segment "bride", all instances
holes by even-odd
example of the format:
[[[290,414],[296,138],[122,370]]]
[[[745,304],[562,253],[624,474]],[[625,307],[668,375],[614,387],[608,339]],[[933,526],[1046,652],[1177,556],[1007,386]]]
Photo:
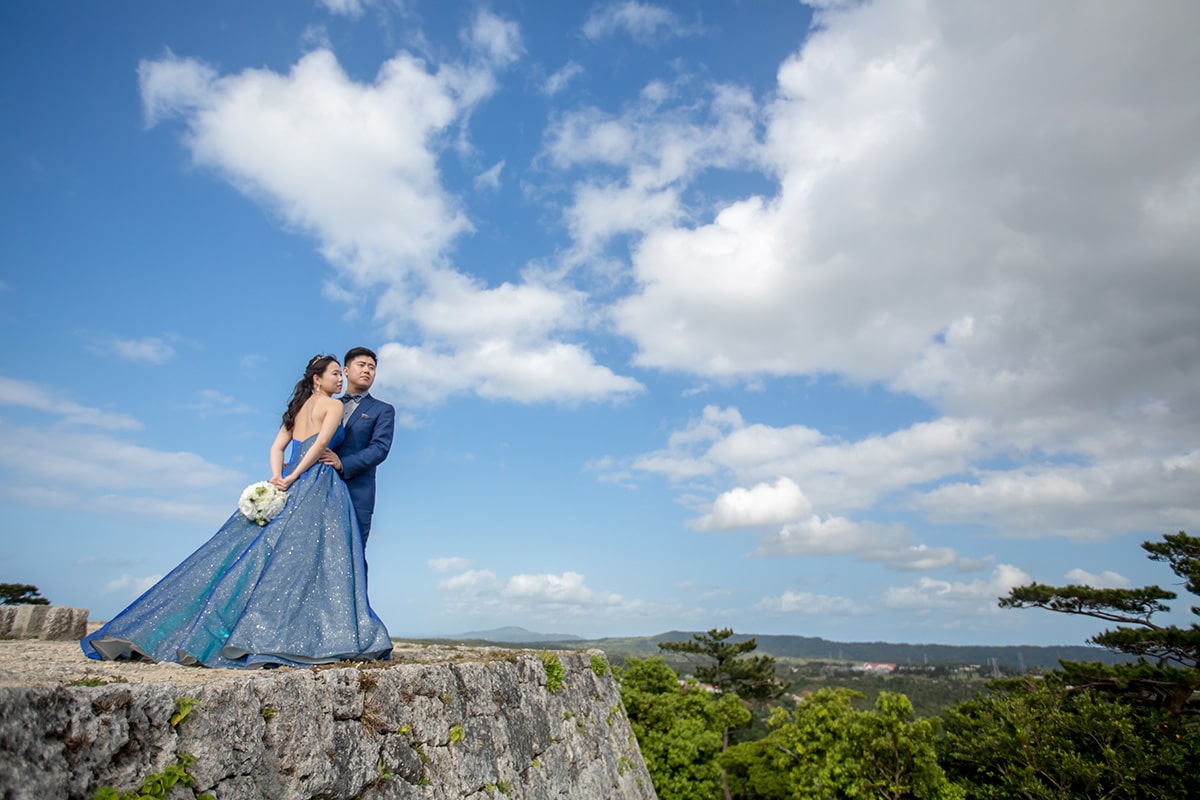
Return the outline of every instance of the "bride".
[[[302,379],[297,383],[270,453],[271,484],[288,494],[283,510],[263,527],[236,511],[210,540],[103,627],[80,641],[84,653],[92,659],[147,659],[213,667],[256,667],[270,665],[306,665],[351,659],[368,660],[387,658],[392,648],[386,628],[368,604],[363,548],[348,490],[334,469],[317,461],[325,449],[335,447],[343,440],[342,403],[331,396],[342,390],[342,372],[335,356],[317,355],[309,361]],[[292,453],[286,464],[284,458],[288,443]]]

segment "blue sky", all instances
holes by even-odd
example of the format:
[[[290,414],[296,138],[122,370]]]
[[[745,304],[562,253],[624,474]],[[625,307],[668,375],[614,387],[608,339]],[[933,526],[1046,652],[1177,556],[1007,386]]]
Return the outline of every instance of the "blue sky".
[[[889,2],[473,3],[384,0],[179,4],[7,2],[0,11],[0,326],[8,355],[0,372],[0,496],[5,501],[0,580],[36,584],[47,597],[108,618],[200,544],[227,518],[243,485],[268,476],[267,451],[291,387],[312,355],[366,344],[381,353],[376,395],[396,405],[401,427],[379,478],[379,499],[369,551],[372,602],[395,635],[450,634],[505,625],[594,637],[728,626],[741,632],[938,643],[1080,643],[1096,624],[995,608],[996,597],[1027,581],[1123,586],[1170,582],[1170,572],[1142,557],[1139,542],[1200,524],[1200,270],[1200,106],[1195,99],[1200,11],[1194,4]]]

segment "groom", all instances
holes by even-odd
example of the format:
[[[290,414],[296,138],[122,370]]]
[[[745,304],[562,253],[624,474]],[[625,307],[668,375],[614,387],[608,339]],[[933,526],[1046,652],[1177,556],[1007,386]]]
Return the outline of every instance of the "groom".
[[[343,373],[346,381],[343,412],[344,441],[335,449],[325,451],[319,460],[337,470],[347,485],[355,511],[364,549],[369,535],[375,503],[377,466],[385,460],[392,444],[395,420],[394,407],[373,397],[368,393],[375,379],[377,360],[375,353],[366,347],[355,347],[346,353],[343,363]]]

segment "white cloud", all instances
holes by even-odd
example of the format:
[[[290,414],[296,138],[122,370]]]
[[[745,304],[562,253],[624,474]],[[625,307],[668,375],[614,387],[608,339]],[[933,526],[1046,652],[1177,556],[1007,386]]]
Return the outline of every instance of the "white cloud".
[[[1030,576],[1018,568],[1007,564],[999,564],[987,579],[980,579],[969,582],[952,582],[923,577],[914,585],[888,588],[883,595],[883,604],[889,608],[911,610],[922,612],[937,610],[953,611],[957,614],[980,614],[998,611],[998,598],[1007,595],[1012,588],[1030,583]]]
[[[636,291],[613,306],[614,323],[637,344],[639,366],[717,377],[830,374],[883,383],[925,399],[954,418],[984,420],[1014,440],[1035,427],[1053,444],[1073,447],[1115,413],[1160,444],[1183,425],[1194,443],[1200,419],[1189,411],[1200,398],[1200,355],[1192,322],[1200,291],[1190,266],[1200,241],[1200,229],[1180,222],[1200,215],[1200,160],[1194,148],[1200,122],[1191,112],[1189,76],[1200,66],[1186,33],[1200,23],[1200,7],[1160,6],[1151,13],[1105,4],[1079,4],[1066,16],[1049,7],[974,7],[913,1],[854,5],[821,13],[813,36],[780,68],[761,153],[778,179],[778,192],[728,203],[706,222],[657,220],[632,253]],[[630,164],[638,151],[625,125],[618,134],[596,128],[595,147],[581,151]]]
[[[169,491],[178,496],[180,492],[232,487],[244,481],[244,474],[212,463],[193,453],[161,451],[128,443],[105,434],[67,430],[13,426],[0,439],[0,463],[21,464],[20,475],[23,480],[90,490],[154,490]]]
[[[912,503],[938,522],[985,522],[1012,536],[1059,536],[1082,540],[1106,538],[1133,530],[1168,530],[1200,526],[1200,509],[1196,506],[1195,487],[1200,479],[1200,449],[1174,456],[1108,457],[1089,465],[1068,464],[1027,466],[1001,471],[980,471],[975,481],[947,483],[915,497]]]
[[[696,520],[692,525],[703,530],[730,530],[774,525],[796,519],[811,512],[811,505],[795,482],[786,477],[781,477],[773,484],[761,483],[749,488],[738,487],[722,493],[715,499],[711,512]]]
[[[464,38],[472,48],[496,66],[504,66],[517,60],[523,52],[523,48],[519,27],[516,23],[502,18],[485,9],[477,13],[469,30],[464,33]]]
[[[170,113],[184,116],[188,131],[186,142],[196,162],[217,170],[242,192],[274,209],[287,224],[319,238],[323,255],[363,285],[397,278],[432,262],[456,235],[470,227],[457,202],[440,185],[433,140],[469,107],[458,93],[473,82],[471,70],[459,69],[431,73],[423,62],[403,52],[382,65],[372,85],[357,84],[346,75],[330,50],[317,50],[304,55],[287,76],[261,69],[221,77],[197,60],[168,57],[139,65],[143,102],[152,123]]]
[[[188,409],[203,414],[209,413],[238,414],[250,413],[254,410],[252,407],[218,390],[206,389],[199,392],[196,400],[183,406]]]
[[[426,562],[428,566],[436,572],[440,573],[458,571],[465,571],[472,566],[472,562],[467,559],[459,557],[440,557],[431,559]]]
[[[143,430],[142,423],[124,414],[90,408],[62,398],[59,390],[32,382],[0,376],[0,405],[12,405],[32,409],[57,418],[68,424],[79,425],[113,431],[120,430]]]
[[[505,283],[492,287],[450,268],[446,256],[456,238],[472,228],[459,198],[444,188],[438,166],[439,155],[456,133],[463,137],[473,109],[496,92],[498,72],[522,55],[521,33],[516,24],[481,9],[462,32],[465,60],[433,66],[403,51],[384,64],[370,84],[353,81],[327,48],[304,55],[287,74],[258,69],[222,76],[199,61],[168,56],[139,65],[143,100],[149,122],[181,116],[187,129],[185,141],[196,163],[212,168],[249,197],[271,208],[288,226],[313,235],[340,278],[325,282],[324,295],[347,305],[352,316],[365,294],[376,298],[375,316],[391,331],[416,332],[419,344],[393,342],[381,347],[381,385],[396,388],[399,401],[427,405],[459,391],[523,402],[579,402],[617,398],[641,391],[641,384],[600,364],[572,335],[588,322],[587,297],[575,290],[532,283]],[[480,186],[498,186],[503,160],[479,177]]]
[[[861,613],[865,610],[849,598],[786,590],[780,597],[765,597],[754,606],[757,611],[780,613],[789,613],[806,616],[825,616]]]
[[[496,575],[490,570],[469,570],[439,582],[438,587],[443,590],[473,594],[480,592],[493,590],[499,587],[499,581]]]
[[[437,402],[454,393],[472,390],[481,397],[503,398],[525,403],[553,401],[599,401],[642,392],[642,385],[633,379],[617,375],[599,364],[580,346],[556,342],[525,346],[502,340],[485,340],[453,352],[443,352],[432,346],[413,347],[392,343],[380,348],[379,384],[386,387],[403,403],[424,404]]]
[[[563,67],[548,77],[542,86],[542,93],[552,96],[559,93],[575,78],[583,73],[583,67],[574,61],[569,61]]]
[[[128,361],[152,364],[164,364],[175,356],[175,349],[164,339],[156,337],[145,337],[140,339],[130,339],[112,338],[94,343],[91,349],[100,353],[114,355]]]
[[[687,34],[692,30],[681,23],[677,15],[668,9],[657,5],[627,0],[623,2],[615,2],[593,8],[584,24],[582,31],[586,38],[594,40],[603,38],[618,32],[624,32],[636,41],[648,42],[661,35],[665,38]]]
[[[1098,574],[1092,573],[1080,568],[1075,568],[1066,573],[1064,577],[1070,585],[1081,585],[1096,588],[1131,588],[1130,580],[1117,572],[1105,570]]]
[[[585,585],[584,575],[571,571],[558,574],[518,574],[510,578],[501,593],[505,599],[531,604],[581,608],[625,606],[628,602],[620,594],[595,590]]]
[[[500,188],[500,176],[505,166],[505,161],[501,160],[488,169],[476,176],[474,183],[476,190],[482,190],[486,189],[495,191]]]
[[[102,591],[106,593],[118,592],[131,597],[139,596],[163,578],[160,574],[140,577],[124,573],[120,576],[105,583]]]
[[[596,169],[607,177],[582,179],[573,186],[574,199],[563,215],[576,242],[574,259],[591,259],[610,237],[625,233],[648,234],[684,219],[689,210],[682,200],[682,191],[707,169],[728,168],[759,164],[760,145],[755,136],[758,113],[753,98],[743,88],[725,85],[709,86],[702,96],[681,98],[673,107],[664,102],[675,97],[676,88],[655,81],[642,94],[641,101],[617,115],[590,107],[555,116],[547,128],[541,157],[561,170]],[[609,176],[613,167],[624,173],[618,180]]]

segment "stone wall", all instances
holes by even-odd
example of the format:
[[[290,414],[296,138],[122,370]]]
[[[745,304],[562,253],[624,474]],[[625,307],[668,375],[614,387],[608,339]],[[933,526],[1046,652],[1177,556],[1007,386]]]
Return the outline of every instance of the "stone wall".
[[[50,640],[79,640],[85,636],[88,619],[88,609],[46,605],[18,604],[16,605],[0,605],[0,637],[13,638],[34,638]]]
[[[420,650],[405,654],[410,663],[287,669],[245,674],[213,669],[213,681],[189,685],[171,683],[0,687],[0,797],[7,799],[92,798],[98,787],[135,788],[147,774],[164,771],[186,752],[195,758],[188,771],[195,780],[190,790],[175,789],[170,798],[189,798],[206,791],[223,800],[270,798],[378,798],[558,800],[655,800],[654,791],[604,654],[597,652],[539,654],[531,651],[464,651],[463,661],[418,664]],[[564,669],[559,689],[554,661],[548,671],[544,658],[557,659]]]

